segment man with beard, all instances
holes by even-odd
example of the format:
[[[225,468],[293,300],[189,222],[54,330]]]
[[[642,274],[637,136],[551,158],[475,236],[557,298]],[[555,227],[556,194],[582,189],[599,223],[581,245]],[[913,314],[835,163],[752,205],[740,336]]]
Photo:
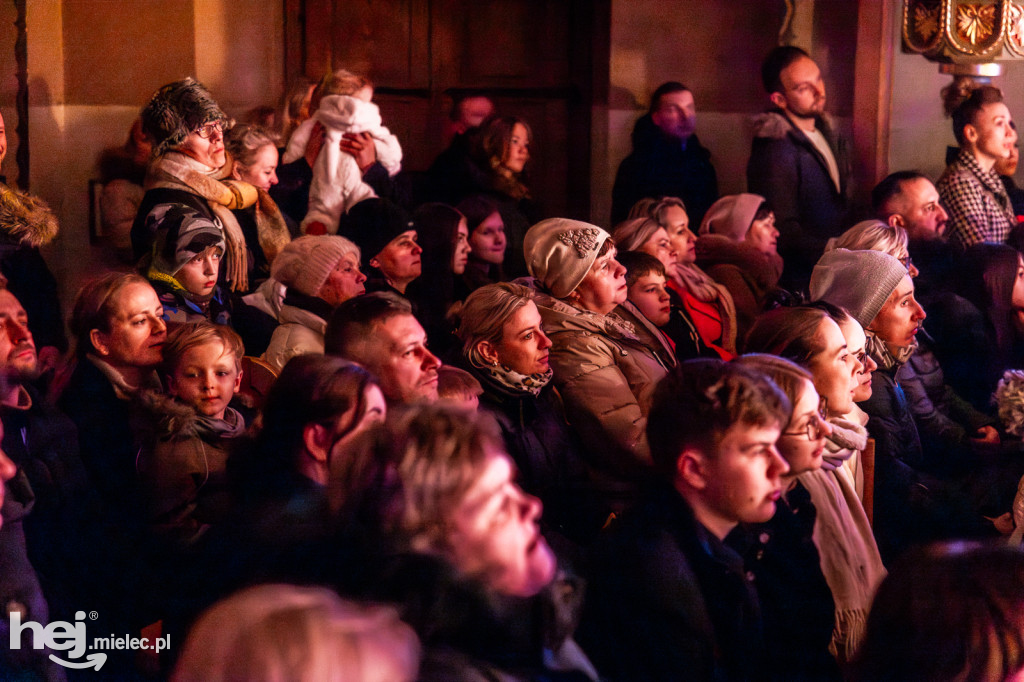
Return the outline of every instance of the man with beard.
[[[780,46],[771,51],[762,65],[762,80],[773,108],[758,117],[747,171],[748,191],[765,197],[774,209],[779,232],[778,251],[786,263],[782,283],[786,288],[804,290],[813,267],[829,238],[839,235],[847,223],[847,183],[849,172],[846,141],[838,136],[825,112],[826,92],[819,67],[804,50],[793,46]]]
[[[696,112],[693,94],[685,85],[677,82],[665,82],[652,93],[650,111],[636,122],[632,135],[633,152],[620,164],[613,189],[612,224],[624,221],[634,203],[643,198],[678,197],[683,201],[692,223],[699,226],[706,211],[718,197],[717,175],[710,161],[710,152],[702,146],[695,133]]]

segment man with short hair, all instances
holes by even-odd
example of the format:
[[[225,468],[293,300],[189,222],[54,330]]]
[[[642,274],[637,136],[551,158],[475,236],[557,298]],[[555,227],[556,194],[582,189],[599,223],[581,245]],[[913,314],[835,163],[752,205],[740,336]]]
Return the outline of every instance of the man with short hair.
[[[382,392],[390,405],[409,404],[419,402],[435,402],[438,397],[438,369],[442,362],[428,350],[426,333],[413,315],[410,303],[400,296],[391,292],[375,292],[350,299],[335,309],[328,324],[325,336],[325,353],[362,364],[378,378]]]
[[[750,369],[718,360],[698,359],[681,363],[657,386],[646,427],[658,485],[618,520],[596,549],[579,639],[598,667],[611,679],[648,680],[690,679],[702,680],[767,678],[758,599],[738,555],[722,540],[740,523],[765,522],[772,518],[782,490],[782,476],[790,469],[774,447],[791,406],[776,385]]]
[[[674,81],[661,84],[652,95],[649,112],[636,121],[632,135],[633,152],[620,163],[613,190],[612,207],[612,224],[625,220],[633,205],[641,198],[679,197],[685,204],[691,224],[699,225],[706,211],[718,197],[717,175],[710,159],[710,152],[702,146],[695,133],[696,112],[693,94],[685,85]]]
[[[847,225],[847,186],[850,173],[846,142],[834,129],[825,111],[826,91],[819,67],[804,50],[794,46],[782,46],[770,51],[762,66],[762,81],[773,108],[758,117],[747,170],[748,191],[765,197],[774,209],[779,236],[778,251],[784,260],[783,286],[790,289],[805,290],[812,270],[828,239],[839,235]]]
[[[940,293],[950,290],[957,279],[954,275],[955,260],[952,248],[944,238],[948,219],[948,215],[941,203],[937,189],[925,175],[916,171],[899,171],[886,176],[872,191],[872,206],[875,217],[894,227],[902,227],[908,234],[908,252],[920,273],[915,283],[918,297],[927,307]]]

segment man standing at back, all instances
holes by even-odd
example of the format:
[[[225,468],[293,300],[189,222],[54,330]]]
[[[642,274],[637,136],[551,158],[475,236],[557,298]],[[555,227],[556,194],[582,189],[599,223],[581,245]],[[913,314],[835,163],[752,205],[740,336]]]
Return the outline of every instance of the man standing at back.
[[[718,197],[717,176],[710,160],[710,152],[701,145],[695,133],[696,112],[693,94],[685,85],[677,82],[667,82],[658,87],[652,95],[650,111],[636,122],[632,135],[633,151],[619,166],[613,190],[612,224],[625,220],[632,206],[642,198],[677,197],[683,201],[692,224],[699,225],[706,211]]]
[[[778,249],[786,264],[781,285],[795,289],[805,289],[812,269],[830,237],[838,236],[847,225],[847,183],[849,172],[846,143],[833,129],[825,112],[826,92],[819,67],[804,50],[794,46],[780,46],[771,51],[762,64],[762,81],[773,108],[758,117],[747,172],[748,191],[765,197],[774,209],[779,232]]]

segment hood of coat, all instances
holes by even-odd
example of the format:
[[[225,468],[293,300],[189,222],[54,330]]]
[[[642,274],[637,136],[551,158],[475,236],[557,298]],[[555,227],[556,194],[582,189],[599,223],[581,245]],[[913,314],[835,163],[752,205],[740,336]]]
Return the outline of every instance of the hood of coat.
[[[797,135],[798,129],[781,110],[770,110],[757,115],[753,120],[755,138],[782,139],[789,135],[798,140],[804,140],[807,144],[811,144],[804,135]],[[816,126],[828,140],[833,141],[833,122],[830,115],[824,113],[816,118]]]
[[[40,199],[0,184],[0,236],[5,236],[12,241],[31,247],[40,247],[50,242],[57,236],[59,229],[58,220],[47,204]]]
[[[697,265],[706,271],[710,268],[722,265],[734,266],[763,288],[773,288],[777,285],[783,269],[783,259],[776,254],[767,254],[744,242],[738,242],[722,235],[706,234],[699,237],[696,244]]]

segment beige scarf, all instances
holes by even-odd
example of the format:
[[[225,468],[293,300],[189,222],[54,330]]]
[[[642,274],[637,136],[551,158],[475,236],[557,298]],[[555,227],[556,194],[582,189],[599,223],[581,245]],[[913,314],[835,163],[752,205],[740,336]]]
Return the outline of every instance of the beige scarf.
[[[259,242],[270,262],[290,239],[287,228],[278,208],[265,192],[248,183],[231,179],[218,179],[218,174],[229,165],[215,171],[184,154],[170,151],[152,161],[146,179],[146,189],[161,187],[184,190],[208,200],[211,209],[223,226],[227,245],[226,276],[232,291],[248,291],[248,266],[247,250],[243,232],[232,211],[247,208],[255,204]]]
[[[695,264],[686,264],[676,262],[673,268],[666,270],[669,277],[678,286],[685,289],[702,302],[714,304],[719,308],[723,328],[722,337],[722,347],[731,353],[736,353],[737,317],[735,306],[730,293],[724,286],[716,282]]]

